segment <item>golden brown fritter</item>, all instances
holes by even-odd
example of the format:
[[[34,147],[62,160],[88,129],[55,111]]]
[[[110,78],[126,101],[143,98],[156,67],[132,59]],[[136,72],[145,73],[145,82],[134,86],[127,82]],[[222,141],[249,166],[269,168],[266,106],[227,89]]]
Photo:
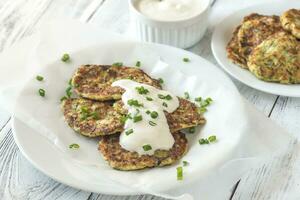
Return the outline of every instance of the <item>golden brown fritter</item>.
[[[102,153],[103,157],[109,164],[113,168],[121,170],[135,170],[154,167],[159,167],[163,166],[170,165],[177,161],[186,153],[188,146],[188,142],[183,133],[179,132],[173,135],[175,142],[173,146],[170,150],[156,150],[154,155],[140,155],[136,152],[130,152],[122,148],[119,142],[119,135],[104,136],[99,143],[98,149]]]
[[[204,118],[198,111],[198,107],[193,103],[185,99],[181,98],[179,98],[179,106],[175,111],[171,113],[165,112],[165,113],[170,130],[173,133],[183,129],[197,126],[205,123],[205,119]],[[115,110],[120,113],[123,114],[127,114],[127,110],[123,108],[123,104],[124,105],[122,101],[117,101],[114,105]]]
[[[227,57],[234,63],[238,65],[243,68],[247,69],[248,68],[246,59],[242,57],[242,56],[239,51],[239,46],[237,34],[240,28],[240,26],[238,26],[233,33],[233,35],[231,39],[227,45],[226,49],[227,51]]]
[[[121,96],[124,91],[121,87],[114,87],[110,85],[115,81],[121,79],[130,79],[137,82],[147,84],[155,87],[161,89],[161,87],[158,81],[150,77],[140,69],[131,67],[120,66],[98,65],[81,65],[77,70],[74,75],[72,79],[72,84],[74,87],[74,91],[80,96],[90,99],[103,101],[108,100],[114,100],[121,99]]]
[[[248,69],[247,62],[246,58],[244,57],[240,51],[240,46],[239,42],[238,33],[241,27],[241,25],[239,25],[234,31],[231,39],[227,45],[226,49],[228,58],[234,63],[238,65],[243,68]],[[261,18],[261,15],[257,14],[258,13],[254,13],[244,17],[243,22],[243,23],[249,20],[252,20]]]
[[[274,16],[270,16],[260,15],[256,14],[255,17],[249,18],[251,17],[245,18],[248,19],[244,21],[241,26],[237,34],[239,47],[239,52],[242,57],[247,60],[253,49],[263,41],[275,33],[283,30],[281,26],[280,19],[278,16],[272,15]]]
[[[300,9],[290,9],[282,14],[280,18],[282,26],[284,29],[290,32],[296,37],[299,39],[300,39]]]
[[[300,83],[300,42],[293,36],[285,32],[280,32],[267,39],[255,48],[249,58],[248,66],[250,71],[257,77],[265,81],[277,82],[287,84]]]
[[[94,137],[113,134],[119,132],[123,130],[123,124],[121,120],[121,115],[114,110],[111,102],[99,102],[86,99],[78,98],[76,99],[67,99],[62,102],[62,108],[65,119],[69,126],[77,132],[85,136]]]

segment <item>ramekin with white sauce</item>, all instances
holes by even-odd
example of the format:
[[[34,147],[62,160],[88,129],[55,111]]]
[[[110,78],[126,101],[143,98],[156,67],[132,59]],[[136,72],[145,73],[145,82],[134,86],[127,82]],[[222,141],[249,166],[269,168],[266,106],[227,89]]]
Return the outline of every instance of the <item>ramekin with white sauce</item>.
[[[192,46],[198,42],[203,36],[208,26],[208,16],[210,9],[210,0],[129,0],[129,4],[132,27],[134,27],[137,38],[142,41],[160,43],[175,46],[181,48],[187,48]]]

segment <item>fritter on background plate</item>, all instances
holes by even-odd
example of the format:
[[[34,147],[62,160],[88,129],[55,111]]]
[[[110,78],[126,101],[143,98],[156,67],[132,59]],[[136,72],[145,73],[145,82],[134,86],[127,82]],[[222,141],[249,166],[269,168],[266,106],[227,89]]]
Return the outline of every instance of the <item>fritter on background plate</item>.
[[[249,58],[248,65],[251,72],[257,77],[262,80],[266,81],[283,83],[288,84],[300,83],[300,42],[293,36],[285,32],[280,32],[267,39],[255,48]]]
[[[296,38],[300,39],[300,9],[290,9],[282,14],[280,18],[281,22],[282,25],[284,29],[292,33]]]
[[[259,15],[255,15],[255,17],[253,18],[247,17],[247,20],[243,22],[237,34],[240,54],[244,59],[248,60],[248,57],[251,53],[254,48],[267,38],[275,33],[276,33],[283,30],[281,26],[280,19],[279,17],[274,15],[272,16]]]

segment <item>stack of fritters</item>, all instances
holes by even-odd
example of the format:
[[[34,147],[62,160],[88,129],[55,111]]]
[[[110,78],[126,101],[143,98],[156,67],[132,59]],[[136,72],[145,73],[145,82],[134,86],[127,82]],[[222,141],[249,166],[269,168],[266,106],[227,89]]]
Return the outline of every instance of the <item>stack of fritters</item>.
[[[292,9],[285,12],[281,17],[273,15],[273,16],[260,15],[255,13],[245,17],[241,25],[236,28],[231,39],[228,44],[227,47],[228,58],[234,63],[245,69],[249,69],[255,76],[264,81],[276,82],[288,84],[296,83],[300,83],[300,43],[297,39],[300,35],[300,10]]]
[[[119,87],[110,86],[114,81],[122,79],[130,79],[135,81],[153,86],[159,89],[162,88],[159,82],[149,76],[140,69],[122,66],[92,65],[83,65],[78,68],[72,79],[72,85],[76,94],[80,97],[65,99],[62,103],[62,109],[66,121],[73,130],[85,136],[92,137],[96,137],[101,136],[98,149],[102,154],[105,160],[107,160],[111,167],[122,170],[135,170],[150,167],[169,165],[180,159],[187,150],[187,141],[184,134],[179,131],[183,129],[197,126],[205,123],[205,119],[199,114],[197,106],[193,103],[185,99],[179,98],[180,106],[172,113],[165,112],[170,130],[175,140],[173,147],[169,150],[156,150],[153,156],[147,155],[139,155],[135,152],[130,152],[122,148],[119,143],[119,134],[123,131],[124,123],[124,118],[128,111],[123,107],[123,103],[120,99],[124,90]]]

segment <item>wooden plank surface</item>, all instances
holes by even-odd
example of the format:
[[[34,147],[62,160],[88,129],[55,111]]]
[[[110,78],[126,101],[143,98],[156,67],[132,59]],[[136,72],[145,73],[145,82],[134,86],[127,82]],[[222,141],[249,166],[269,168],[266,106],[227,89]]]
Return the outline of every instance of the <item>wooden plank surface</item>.
[[[31,33],[38,28],[38,26],[48,19],[61,16],[78,19],[82,21],[87,21],[101,27],[107,28],[118,33],[125,33],[128,27],[129,20],[126,0],[107,0],[103,1],[69,0],[16,0],[12,1],[6,0],[0,0],[0,22],[1,26],[0,37],[0,50],[4,49],[16,42],[26,35]],[[120,197],[97,194],[93,194],[75,189],[56,182],[44,175],[33,167],[21,154],[13,140],[9,122],[9,114],[0,111],[0,195],[0,199],[103,199],[110,200],[114,199],[123,200],[123,199],[134,200],[140,199],[147,200],[157,200],[162,198],[154,197],[150,195]],[[250,88],[236,81],[234,81],[243,96],[266,115],[277,121],[280,125],[298,136],[300,113],[300,102],[298,99],[281,97],[264,93]],[[264,174],[260,176],[262,170],[254,171],[245,176],[237,189],[233,199],[246,199],[243,197],[252,197],[248,199],[259,199],[253,194],[262,193],[265,188],[270,188],[270,184],[274,181],[270,178],[275,174],[279,172],[280,166],[292,165],[294,159],[282,158],[282,162],[278,169],[264,167]],[[211,31],[208,31],[202,41],[189,50],[209,60],[215,64],[216,62],[211,53],[210,45],[211,37]],[[255,177],[260,177],[258,182]],[[266,196],[265,199],[271,199]]]

